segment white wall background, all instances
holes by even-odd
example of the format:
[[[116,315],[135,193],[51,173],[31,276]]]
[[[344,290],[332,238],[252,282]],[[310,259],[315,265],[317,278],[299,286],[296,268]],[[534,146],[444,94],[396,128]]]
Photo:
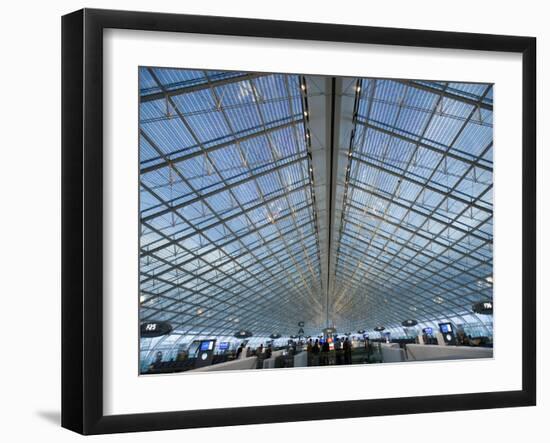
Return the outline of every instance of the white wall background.
[[[542,322],[550,313],[550,303],[543,296],[549,290],[550,236],[540,227],[549,223],[550,199],[549,181],[542,178],[543,172],[550,173],[550,156],[544,154],[545,123],[550,119],[550,111],[543,112],[544,105],[550,105],[550,92],[543,84],[543,77],[550,75],[550,30],[545,2],[533,0],[513,1],[495,1],[463,0],[458,2],[394,0],[389,2],[354,2],[350,0],[327,1],[315,0],[233,1],[215,0],[188,3],[159,0],[66,1],[34,2],[20,0],[3,4],[1,33],[0,104],[0,232],[3,240],[0,246],[0,311],[2,322],[0,344],[0,435],[4,441],[76,441],[84,438],[59,427],[60,401],[60,16],[83,6],[308,21],[536,36],[538,40],[539,256],[538,274],[539,364],[538,407],[525,408],[264,425],[94,437],[94,441],[121,441],[144,442],[162,439],[237,442],[323,441],[352,440],[476,442],[481,441],[544,441],[549,433],[550,402],[548,341],[544,342]]]

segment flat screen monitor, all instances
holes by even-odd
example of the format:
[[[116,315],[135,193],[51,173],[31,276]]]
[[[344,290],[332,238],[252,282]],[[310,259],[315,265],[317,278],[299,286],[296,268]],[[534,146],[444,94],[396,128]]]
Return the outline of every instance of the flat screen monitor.
[[[431,327],[427,327],[423,329],[423,332],[428,335],[431,335],[433,333],[433,329]]]
[[[229,342],[220,342],[219,346],[219,350],[227,350],[229,347]]]
[[[449,323],[444,323],[439,325],[441,333],[445,334],[448,333],[452,333],[452,325]]]
[[[200,351],[205,351],[212,350],[213,348],[213,341],[202,341],[200,347]]]

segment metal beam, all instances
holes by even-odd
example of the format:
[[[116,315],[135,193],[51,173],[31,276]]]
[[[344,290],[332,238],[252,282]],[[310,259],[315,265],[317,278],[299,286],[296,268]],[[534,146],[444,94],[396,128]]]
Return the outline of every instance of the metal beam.
[[[207,147],[206,148],[181,112],[177,105],[174,101],[172,97],[167,97],[166,100],[171,105],[183,124],[195,140],[206,160],[210,161],[213,169],[220,179],[220,182],[229,193],[243,213],[245,210],[233,191],[233,187],[236,186],[236,182],[231,184],[227,183],[223,176],[219,171],[217,166],[209,157],[210,154]],[[217,212],[205,198],[205,195],[200,195],[200,199],[216,218],[221,218]],[[232,134],[236,133],[235,132],[222,107],[221,111]],[[149,72],[162,89],[166,92],[165,89],[150,67]],[[263,198],[262,192],[255,179],[253,183],[256,187],[260,196]],[[234,231],[231,227],[226,225],[226,229],[234,235],[236,235]],[[250,224],[255,224],[248,214],[245,214]],[[240,244],[245,250],[249,250],[248,246],[241,241]],[[270,130],[263,121],[262,126],[266,132]],[[288,162],[284,165],[273,169],[279,172],[280,168],[288,166]],[[199,196],[198,190],[196,190],[188,183],[186,184]],[[301,278],[305,281],[302,273],[298,268],[297,270]],[[255,174],[256,178],[264,173]],[[286,240],[282,236],[282,240],[286,245]],[[213,95],[216,96],[215,91],[212,90]],[[241,149],[240,145],[237,145],[237,149]],[[291,116],[292,120],[295,117]],[[178,213],[180,217],[182,216]]]
[[[427,182],[420,181],[405,174],[406,170],[402,173],[391,170],[370,162],[354,155],[352,159],[385,173],[399,178],[405,180],[418,186],[447,197],[451,197],[460,202],[473,207],[482,211],[487,212],[492,214],[492,210],[451,192],[436,188]]]
[[[172,266],[164,270],[156,275],[161,275],[178,267],[181,267],[195,260],[213,252],[218,249],[222,249],[233,242],[241,240],[247,236],[263,229],[270,225],[271,221],[246,231],[236,236],[229,237],[223,242],[215,244],[212,248],[205,251],[181,263],[169,265]],[[153,249],[148,250],[141,248],[140,257],[152,256],[159,251],[167,248],[172,245],[177,244],[180,242],[197,234],[197,230],[182,237],[181,237],[165,243]],[[286,214],[277,220],[283,220],[290,217],[290,214]],[[310,205],[305,205],[297,209],[300,211],[305,209]],[[303,226],[305,226],[310,222],[309,218]]]
[[[393,199],[390,197],[376,192],[371,189],[366,189],[351,182],[348,184],[352,188],[359,190],[375,197],[386,201],[392,204],[432,220],[443,225],[445,228],[449,227],[462,233],[469,235],[482,241],[488,241],[488,239],[473,232],[459,226],[454,225],[452,224],[457,221],[454,219],[441,219],[436,217],[435,214],[423,212],[415,207],[413,202],[407,200],[403,200],[408,204],[403,203],[397,199]]]
[[[329,293],[332,297],[335,292],[334,288],[337,257],[334,246],[337,241],[341,226],[346,194],[345,179],[349,162],[349,152],[354,131],[354,116],[357,103],[358,80],[354,78],[334,78],[332,88],[333,99],[332,112],[332,118],[331,165],[332,171],[329,196],[331,212],[330,226],[329,271]],[[327,298],[327,311],[334,303]],[[332,326],[327,323],[327,327]]]
[[[205,226],[199,227],[191,232],[180,237],[175,238],[170,244],[176,243],[185,240],[194,236],[198,233],[201,234],[206,231],[226,223],[234,219],[242,216],[247,212],[254,211],[282,198],[283,198],[283,194],[275,194],[269,198],[245,209],[245,211],[236,212],[227,217],[216,219],[218,220]],[[309,184],[303,184],[286,191],[286,195],[288,196],[308,188]],[[309,206],[309,204],[306,204],[294,211],[296,212]],[[160,248],[152,249],[151,252],[154,252],[165,247],[163,244]],[[150,190],[143,184],[141,185],[148,191]],[[156,241],[142,247],[146,248]],[[180,234],[182,230],[173,234],[174,235]],[[282,219],[278,216],[278,220]],[[269,225],[269,221],[265,226]]]
[[[493,167],[482,164],[475,160],[466,158],[450,151],[449,147],[445,146],[445,150],[436,147],[426,143],[385,128],[377,124],[373,124],[372,121],[366,121],[358,118],[357,123],[363,126],[404,141],[414,145],[420,146],[436,153],[459,161],[479,168],[491,172],[493,171]]]
[[[329,200],[331,183],[331,102],[332,96],[331,92],[330,79],[324,76],[305,76],[304,81],[306,88],[304,104],[307,104],[308,120],[307,119],[308,139],[311,147],[313,174],[315,178],[314,187],[315,203],[319,233],[319,241],[321,276],[323,292],[322,296],[323,304],[329,306],[326,302],[329,285],[328,276],[330,244],[330,204]],[[326,319],[329,311],[323,313]]]
[[[303,156],[286,163],[275,162],[278,163],[273,167],[251,176],[249,176],[244,179],[237,181],[210,192],[204,194],[200,194],[194,198],[179,204],[157,212],[141,219],[142,223],[159,217],[192,204],[202,201],[219,193],[229,190],[256,179],[292,165],[299,163],[307,159],[307,156]]]
[[[249,79],[267,76],[270,74],[248,73],[247,74],[233,77],[216,80],[178,88],[161,92],[146,94],[140,96],[140,103],[143,103],[175,96],[185,94],[191,93],[211,88],[249,80]]]
[[[364,267],[369,269],[363,275],[362,280],[357,280],[354,275],[343,275],[348,283],[350,281],[358,287],[364,287],[371,288],[373,283],[382,282],[386,281],[391,278],[394,278],[400,282],[397,288],[403,291],[410,291],[405,285],[409,284],[411,278],[417,278],[416,273],[403,269],[399,269],[397,273],[386,269],[389,266],[394,268],[398,268],[390,262],[383,262],[384,266],[380,267],[379,262],[376,258],[369,256],[370,262]],[[447,277],[437,286],[433,286],[428,289],[424,288],[420,288],[419,292],[413,292],[415,299],[409,295],[406,299],[414,299],[416,307],[420,306],[426,300],[432,301],[434,296],[440,295],[435,289],[444,282],[451,281],[455,281],[457,277]],[[460,297],[461,293],[457,293],[458,289],[467,288],[472,282],[466,282],[455,288],[447,291],[456,297]],[[436,275],[440,274],[441,270],[437,272],[431,271],[431,275],[422,277],[413,285],[416,287],[421,283],[426,281]],[[458,308],[462,307],[455,300],[447,297],[447,305],[451,304]],[[350,304],[349,301],[340,306],[341,310]],[[383,293],[385,288],[381,287],[382,291],[377,288],[373,288],[379,293]],[[343,268],[343,272],[349,274],[349,269]],[[344,261],[349,260],[351,256],[345,256]],[[373,269],[378,272],[375,274],[370,273]],[[407,275],[401,277],[401,272]],[[425,293],[431,294],[428,296],[424,296]],[[366,275],[371,277],[365,279]],[[354,296],[349,299],[353,300]],[[355,300],[350,303],[354,304]]]
[[[417,245],[402,239],[396,236],[390,237],[386,231],[379,231],[374,234],[367,226],[361,225],[353,221],[349,220],[346,222],[355,226],[368,232],[368,234],[378,237],[386,241],[386,247],[389,242],[399,247],[400,251],[396,254],[390,253],[391,256],[401,258],[398,255],[404,248],[414,253],[414,257],[403,259],[407,264],[413,260],[418,255],[425,257],[430,261],[435,261],[449,268],[449,267],[475,278],[479,278],[479,276],[472,274],[468,271],[454,265],[461,259],[457,259],[453,262],[447,261],[441,259],[442,253],[430,255]],[[354,245],[347,243],[343,243],[346,247],[354,250],[358,253],[364,255],[369,248],[373,248],[381,252],[388,253],[386,249],[368,242],[361,238],[351,234],[345,233],[343,238],[348,237],[354,242],[363,244],[366,249],[357,249]],[[471,256],[470,252],[466,253],[462,252],[462,256]],[[422,268],[425,268],[428,264],[424,264]],[[448,247],[443,250],[446,251],[451,247]],[[475,261],[481,261],[476,258]]]
[[[222,267],[230,263],[237,263],[238,267],[242,267],[237,260],[248,255],[255,257],[250,251],[245,251],[233,256],[226,254],[227,259],[216,266]],[[198,272],[192,275],[190,275],[188,279],[181,282],[178,284],[184,284],[198,277],[200,277],[212,271],[212,267],[204,270],[202,269]],[[265,241],[260,245],[254,247],[254,250],[262,246],[268,245],[278,240],[278,237],[273,238]],[[176,265],[171,265],[174,269],[178,267],[183,267],[197,258],[194,257]],[[174,287],[172,287],[156,294],[158,296],[162,296],[170,291],[174,289]],[[285,246],[273,251],[271,255],[276,255],[285,250]],[[141,283],[149,281],[155,278],[155,276],[145,278]],[[307,225],[310,221],[307,221],[296,228],[299,229]],[[232,277],[229,275],[217,281],[219,282]],[[162,262],[163,259],[154,255],[154,259]],[[298,244],[299,240],[291,242],[291,245]],[[245,268],[244,271],[250,274]],[[290,232],[293,229],[289,229]],[[197,257],[201,257],[198,254]]]
[[[409,80],[395,80],[398,82],[414,88],[435,94],[457,101],[462,102],[467,104],[485,109],[489,111],[493,111],[493,105],[483,102],[483,97],[478,100],[473,99],[451,92],[447,90],[439,89],[435,87]]]
[[[415,230],[408,226],[403,224],[402,222],[389,220],[388,218],[371,212],[372,213],[367,214],[371,217],[375,218],[395,227],[401,229],[410,233],[426,240],[434,243],[446,249],[449,245],[439,240],[439,235],[432,237],[419,230],[419,227]],[[364,212],[364,209],[361,208],[352,203],[348,203],[349,207],[359,212]],[[442,229],[445,230],[446,228]]]
[[[267,135],[270,133],[303,123],[303,119],[293,119],[284,123],[268,127],[267,131],[263,127],[256,132],[239,137],[236,137],[228,141],[209,147],[204,147],[204,149],[185,154],[154,165],[143,167],[139,170],[141,175],[179,163],[197,157],[204,155],[206,153],[211,153],[230,146],[258,137]],[[140,134],[151,144],[156,144],[144,130],[140,128]],[[204,142],[203,144],[209,144],[209,142]],[[277,123],[275,122],[271,122],[270,124]],[[172,155],[168,153],[167,155]],[[193,147],[188,148],[192,149]]]

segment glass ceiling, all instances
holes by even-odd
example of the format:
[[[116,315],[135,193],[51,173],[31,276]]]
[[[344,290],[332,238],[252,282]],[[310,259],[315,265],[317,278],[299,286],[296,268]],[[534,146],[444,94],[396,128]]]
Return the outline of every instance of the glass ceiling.
[[[360,93],[355,105],[352,140],[349,148],[341,229],[337,241],[335,287],[330,311],[336,315],[335,322],[350,330],[366,327],[370,330],[378,324],[389,328],[409,318],[425,323],[456,317],[456,323],[487,322],[487,317],[471,315],[473,303],[492,299],[492,242],[493,236],[492,209],[492,85],[363,79],[357,82]]]
[[[304,335],[317,336],[329,324],[341,331],[372,330],[380,324],[400,335],[402,320],[413,319],[428,327],[442,320],[479,327],[492,336],[492,317],[472,314],[472,303],[492,299],[492,149],[492,85],[441,82],[353,79],[354,88],[340,94],[315,89],[315,80],[307,76],[149,68],[139,69],[140,93],[140,321],[169,321],[175,329],[170,337],[142,340],[142,352],[162,345],[173,348],[185,342],[215,336],[228,342],[239,329],[250,330],[260,342],[276,331],[286,337],[297,333],[299,321],[305,322]],[[339,101],[348,96],[353,104],[353,117],[345,146],[317,143],[325,135],[316,132],[312,119],[322,114],[313,98],[330,93]],[[330,182],[321,172],[337,170],[326,150],[346,152],[345,171],[338,171],[343,192],[337,235],[331,236],[321,223],[327,212],[324,201],[331,199]],[[324,129],[345,117],[329,112],[323,108]],[[333,262],[329,268],[322,265],[325,259]],[[327,241],[329,252],[320,246]]]

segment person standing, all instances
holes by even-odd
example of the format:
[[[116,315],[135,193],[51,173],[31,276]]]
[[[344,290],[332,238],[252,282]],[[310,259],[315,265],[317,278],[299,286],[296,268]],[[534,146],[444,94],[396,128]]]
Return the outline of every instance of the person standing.
[[[318,339],[316,339],[314,344],[312,347],[312,351],[313,357],[312,362],[313,366],[317,366],[320,364],[319,359],[320,348]]]
[[[237,350],[236,355],[236,359],[239,359],[244,349],[244,343],[241,343],[241,344]]]
[[[263,345],[263,343],[256,349],[257,363],[257,369],[259,369],[263,368],[263,361],[265,357]]]
[[[348,365],[351,364],[351,344],[348,337],[346,337],[343,345],[344,355],[344,364]]]
[[[325,339],[322,345],[321,352],[321,365],[328,365],[328,363],[330,348],[328,341],[328,340]]]
[[[341,339],[336,338],[335,341],[335,349],[336,365],[342,365],[343,363],[343,343]]]

